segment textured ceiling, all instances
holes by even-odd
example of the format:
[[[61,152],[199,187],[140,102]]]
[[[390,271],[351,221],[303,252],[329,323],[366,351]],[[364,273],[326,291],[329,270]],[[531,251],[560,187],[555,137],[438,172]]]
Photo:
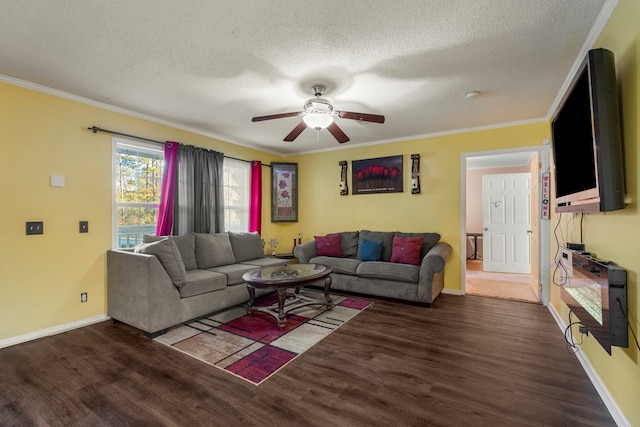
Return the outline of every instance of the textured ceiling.
[[[113,0],[19,1],[0,0],[0,72],[8,82],[29,82],[121,108],[223,140],[284,154],[407,139],[432,134],[547,117],[577,60],[586,52],[585,43],[601,12],[611,8],[613,0],[500,0],[292,1],[276,0],[226,1]],[[327,85],[325,96],[339,110],[383,114],[386,118],[384,125],[337,118],[337,123],[352,140],[341,147],[327,131],[306,130],[292,143],[281,141],[301,120],[297,117],[252,123],[251,116],[300,111],[315,82]],[[480,91],[481,97],[472,100],[465,98],[467,91]]]

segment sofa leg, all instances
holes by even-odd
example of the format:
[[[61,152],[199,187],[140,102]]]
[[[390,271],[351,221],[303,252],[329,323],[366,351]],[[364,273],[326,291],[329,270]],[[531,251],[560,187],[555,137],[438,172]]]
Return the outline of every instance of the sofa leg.
[[[143,332],[145,336],[152,339],[164,334],[168,331],[168,329],[164,329],[152,333],[144,331]]]

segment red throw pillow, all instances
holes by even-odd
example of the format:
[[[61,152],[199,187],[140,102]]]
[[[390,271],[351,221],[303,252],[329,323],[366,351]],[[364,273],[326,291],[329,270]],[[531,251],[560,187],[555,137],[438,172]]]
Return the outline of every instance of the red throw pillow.
[[[317,256],[323,256],[342,257],[342,253],[341,242],[340,234],[333,234],[335,235],[319,236],[314,236],[316,244],[317,250]]]
[[[419,265],[421,261],[420,252],[424,239],[421,237],[412,237],[408,238],[394,237],[393,240],[391,262],[416,265]]]

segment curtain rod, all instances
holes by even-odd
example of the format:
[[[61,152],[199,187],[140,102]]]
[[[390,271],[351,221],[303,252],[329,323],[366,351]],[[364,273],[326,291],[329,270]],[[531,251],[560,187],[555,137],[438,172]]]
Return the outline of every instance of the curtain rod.
[[[94,133],[100,132],[132,138],[158,144],[165,145],[166,142],[138,136],[124,133],[105,129],[101,128],[97,126],[94,126],[86,128]],[[226,156],[223,157],[235,160],[250,163],[253,161],[238,158],[224,155]],[[271,167],[271,165],[266,164],[262,164],[262,166]]]

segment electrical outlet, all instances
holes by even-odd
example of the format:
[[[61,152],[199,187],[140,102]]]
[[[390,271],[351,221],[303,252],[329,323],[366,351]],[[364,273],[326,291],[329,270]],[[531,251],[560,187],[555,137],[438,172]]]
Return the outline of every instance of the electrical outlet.
[[[88,296],[87,292],[82,292],[81,295],[81,303],[84,303],[88,301]]]
[[[33,221],[31,222],[26,222],[26,235],[30,235],[43,234],[43,222],[41,221]]]
[[[586,326],[582,325],[579,325],[579,331],[580,333],[588,336],[589,334],[589,332]]]

